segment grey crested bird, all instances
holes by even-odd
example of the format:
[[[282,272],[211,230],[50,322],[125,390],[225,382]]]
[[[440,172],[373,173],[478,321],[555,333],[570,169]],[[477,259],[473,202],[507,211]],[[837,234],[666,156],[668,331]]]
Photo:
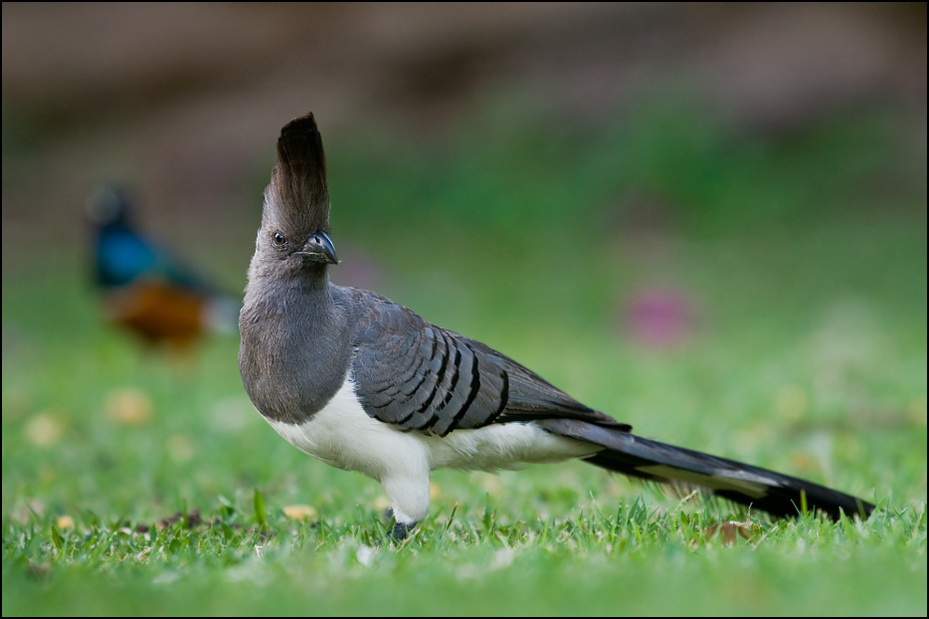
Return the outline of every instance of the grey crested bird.
[[[334,467],[362,473],[380,482],[389,499],[394,520],[393,537],[400,540],[427,515],[430,502],[429,472],[442,468],[489,470],[576,459],[635,478],[673,485],[696,486],[733,501],[783,518],[797,515],[803,506],[837,519],[841,513],[869,516],[875,506],[859,498],[804,480],[738,462],[666,444],[631,434],[631,426],[582,404],[519,363],[484,344],[431,324],[410,310],[373,292],[331,284],[327,269],[339,262],[330,234],[330,206],[322,141],[312,113],[284,125],[277,143],[278,158],[265,194],[262,218],[240,318],[241,343],[239,361],[244,387],[256,408],[280,435],[299,449]]]

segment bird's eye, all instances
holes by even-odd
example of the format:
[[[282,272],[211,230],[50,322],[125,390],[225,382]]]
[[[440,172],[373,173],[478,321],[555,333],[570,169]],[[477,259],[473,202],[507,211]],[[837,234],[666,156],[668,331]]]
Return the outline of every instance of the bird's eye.
[[[272,237],[273,243],[277,246],[283,246],[287,241],[285,237],[279,232],[275,232]]]

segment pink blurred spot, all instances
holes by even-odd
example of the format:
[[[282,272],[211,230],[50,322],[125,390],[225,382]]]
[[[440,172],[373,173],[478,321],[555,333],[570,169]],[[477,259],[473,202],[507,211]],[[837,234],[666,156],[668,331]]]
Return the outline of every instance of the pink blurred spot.
[[[626,303],[624,315],[624,325],[634,341],[643,347],[654,348],[671,348],[682,344],[695,330],[697,321],[694,301],[691,297],[681,291],[669,288],[652,287],[638,290],[633,292]]]

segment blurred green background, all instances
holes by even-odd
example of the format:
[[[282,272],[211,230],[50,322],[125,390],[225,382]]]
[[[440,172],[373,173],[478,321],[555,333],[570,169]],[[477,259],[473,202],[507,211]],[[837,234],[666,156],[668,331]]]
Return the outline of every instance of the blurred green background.
[[[926,613],[926,163],[926,3],[806,4],[312,4],[2,4],[3,614],[918,614]],[[877,502],[884,509],[867,523],[771,523],[719,503],[681,502],[579,463],[494,475],[445,471],[433,475],[433,510],[417,536],[401,548],[382,544],[384,499],[376,482],[317,463],[279,439],[249,404],[238,377],[236,336],[207,338],[187,359],[140,348],[132,337],[105,324],[90,273],[89,227],[82,216],[85,197],[100,182],[126,183],[138,198],[138,218],[149,232],[230,290],[242,291],[280,126],[309,110],[317,117],[327,153],[338,283],[374,289],[437,323],[494,346],[581,400],[659,439],[813,479]],[[729,518],[752,522],[752,536],[729,547],[706,531]]]

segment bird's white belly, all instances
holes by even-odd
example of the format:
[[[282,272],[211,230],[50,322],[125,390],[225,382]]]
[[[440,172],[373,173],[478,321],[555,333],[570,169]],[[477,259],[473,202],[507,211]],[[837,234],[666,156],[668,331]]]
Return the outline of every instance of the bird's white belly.
[[[355,393],[350,376],[323,409],[304,422],[297,424],[268,420],[271,426],[292,445],[324,462],[338,468],[357,471],[379,480],[397,475],[428,474],[429,470],[444,468],[487,470],[514,468],[526,463],[554,462],[589,455],[600,450],[598,446],[551,434],[532,422],[496,424],[474,430],[455,430],[444,437],[423,434],[415,431],[404,432],[366,415]]]

